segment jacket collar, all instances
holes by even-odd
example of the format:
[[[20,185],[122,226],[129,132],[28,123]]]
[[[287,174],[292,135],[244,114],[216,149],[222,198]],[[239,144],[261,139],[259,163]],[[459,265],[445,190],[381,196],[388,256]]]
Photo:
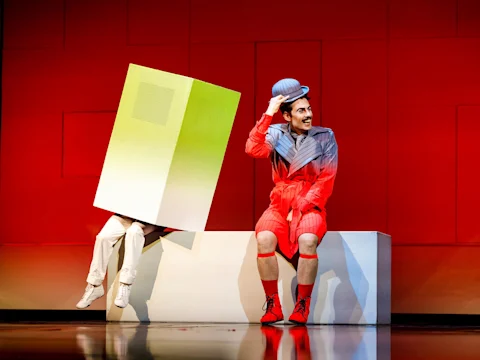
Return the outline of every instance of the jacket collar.
[[[275,149],[281,156],[289,162],[290,165],[288,177],[317,157],[322,153],[321,147],[314,138],[313,136],[319,133],[328,132],[328,129],[321,127],[313,127],[309,130],[306,138],[298,150],[295,147],[295,141],[290,132],[290,128],[289,124],[275,124],[274,127],[281,130],[283,134],[277,143]]]

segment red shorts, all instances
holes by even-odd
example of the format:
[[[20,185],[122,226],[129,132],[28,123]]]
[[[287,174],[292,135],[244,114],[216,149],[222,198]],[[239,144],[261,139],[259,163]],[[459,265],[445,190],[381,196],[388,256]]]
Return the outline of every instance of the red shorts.
[[[296,229],[292,229],[295,233],[294,242],[290,242],[290,224],[280,212],[274,208],[269,207],[262,215],[256,225],[255,231],[257,235],[260,231],[271,231],[276,235],[278,242],[278,246],[282,252],[286,256],[291,259],[298,250],[298,239],[300,235],[307,233],[315,234],[318,238],[319,243],[324,236],[327,230],[326,219],[325,213],[316,209],[313,209],[302,215],[300,220]]]

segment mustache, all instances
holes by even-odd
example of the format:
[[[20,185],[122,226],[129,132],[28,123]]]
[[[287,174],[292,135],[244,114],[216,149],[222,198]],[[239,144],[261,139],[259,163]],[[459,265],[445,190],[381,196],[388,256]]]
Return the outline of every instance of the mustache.
[[[307,117],[302,120],[304,121],[310,120],[313,118],[311,117]]]

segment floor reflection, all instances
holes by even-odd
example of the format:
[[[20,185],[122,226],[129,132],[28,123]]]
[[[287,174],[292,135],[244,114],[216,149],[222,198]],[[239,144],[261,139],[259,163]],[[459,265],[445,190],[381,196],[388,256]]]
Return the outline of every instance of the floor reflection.
[[[304,327],[285,325],[263,327],[258,325],[180,324],[155,323],[151,324],[124,323],[100,323],[70,324],[0,324],[0,359],[83,359],[87,360],[100,359],[250,359],[294,359],[303,360],[310,359],[343,360],[452,359],[472,360],[480,358],[480,328],[388,327],[360,326],[312,326]]]
[[[384,334],[382,346],[388,348],[384,353],[389,354],[389,328],[342,326],[317,326],[313,327],[295,326],[263,326],[235,325],[167,325],[158,324],[144,325],[110,324],[106,326],[105,343],[99,340],[104,338],[98,335],[95,330],[81,328],[77,334],[77,344],[84,354],[86,360],[94,359],[105,353],[107,358],[126,359],[132,358],[145,359],[163,358],[176,359],[271,359],[377,359],[379,333]]]

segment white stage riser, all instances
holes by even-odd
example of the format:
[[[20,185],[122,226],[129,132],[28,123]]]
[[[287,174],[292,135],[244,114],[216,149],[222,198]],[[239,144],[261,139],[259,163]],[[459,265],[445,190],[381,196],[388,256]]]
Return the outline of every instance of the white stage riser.
[[[119,251],[122,245],[116,244],[108,269],[107,320],[112,321],[210,322],[227,323],[258,323],[263,313],[262,307],[265,297],[256,266],[257,252],[254,232],[220,232],[174,232],[145,247],[137,271],[137,276],[127,309],[120,309],[112,304],[118,288]],[[376,232],[328,232],[318,248],[319,266],[316,282],[313,292],[309,323],[318,324],[390,324],[391,236]],[[279,291],[286,319],[293,312],[296,281],[296,271],[284,258],[277,254],[280,270]]]

